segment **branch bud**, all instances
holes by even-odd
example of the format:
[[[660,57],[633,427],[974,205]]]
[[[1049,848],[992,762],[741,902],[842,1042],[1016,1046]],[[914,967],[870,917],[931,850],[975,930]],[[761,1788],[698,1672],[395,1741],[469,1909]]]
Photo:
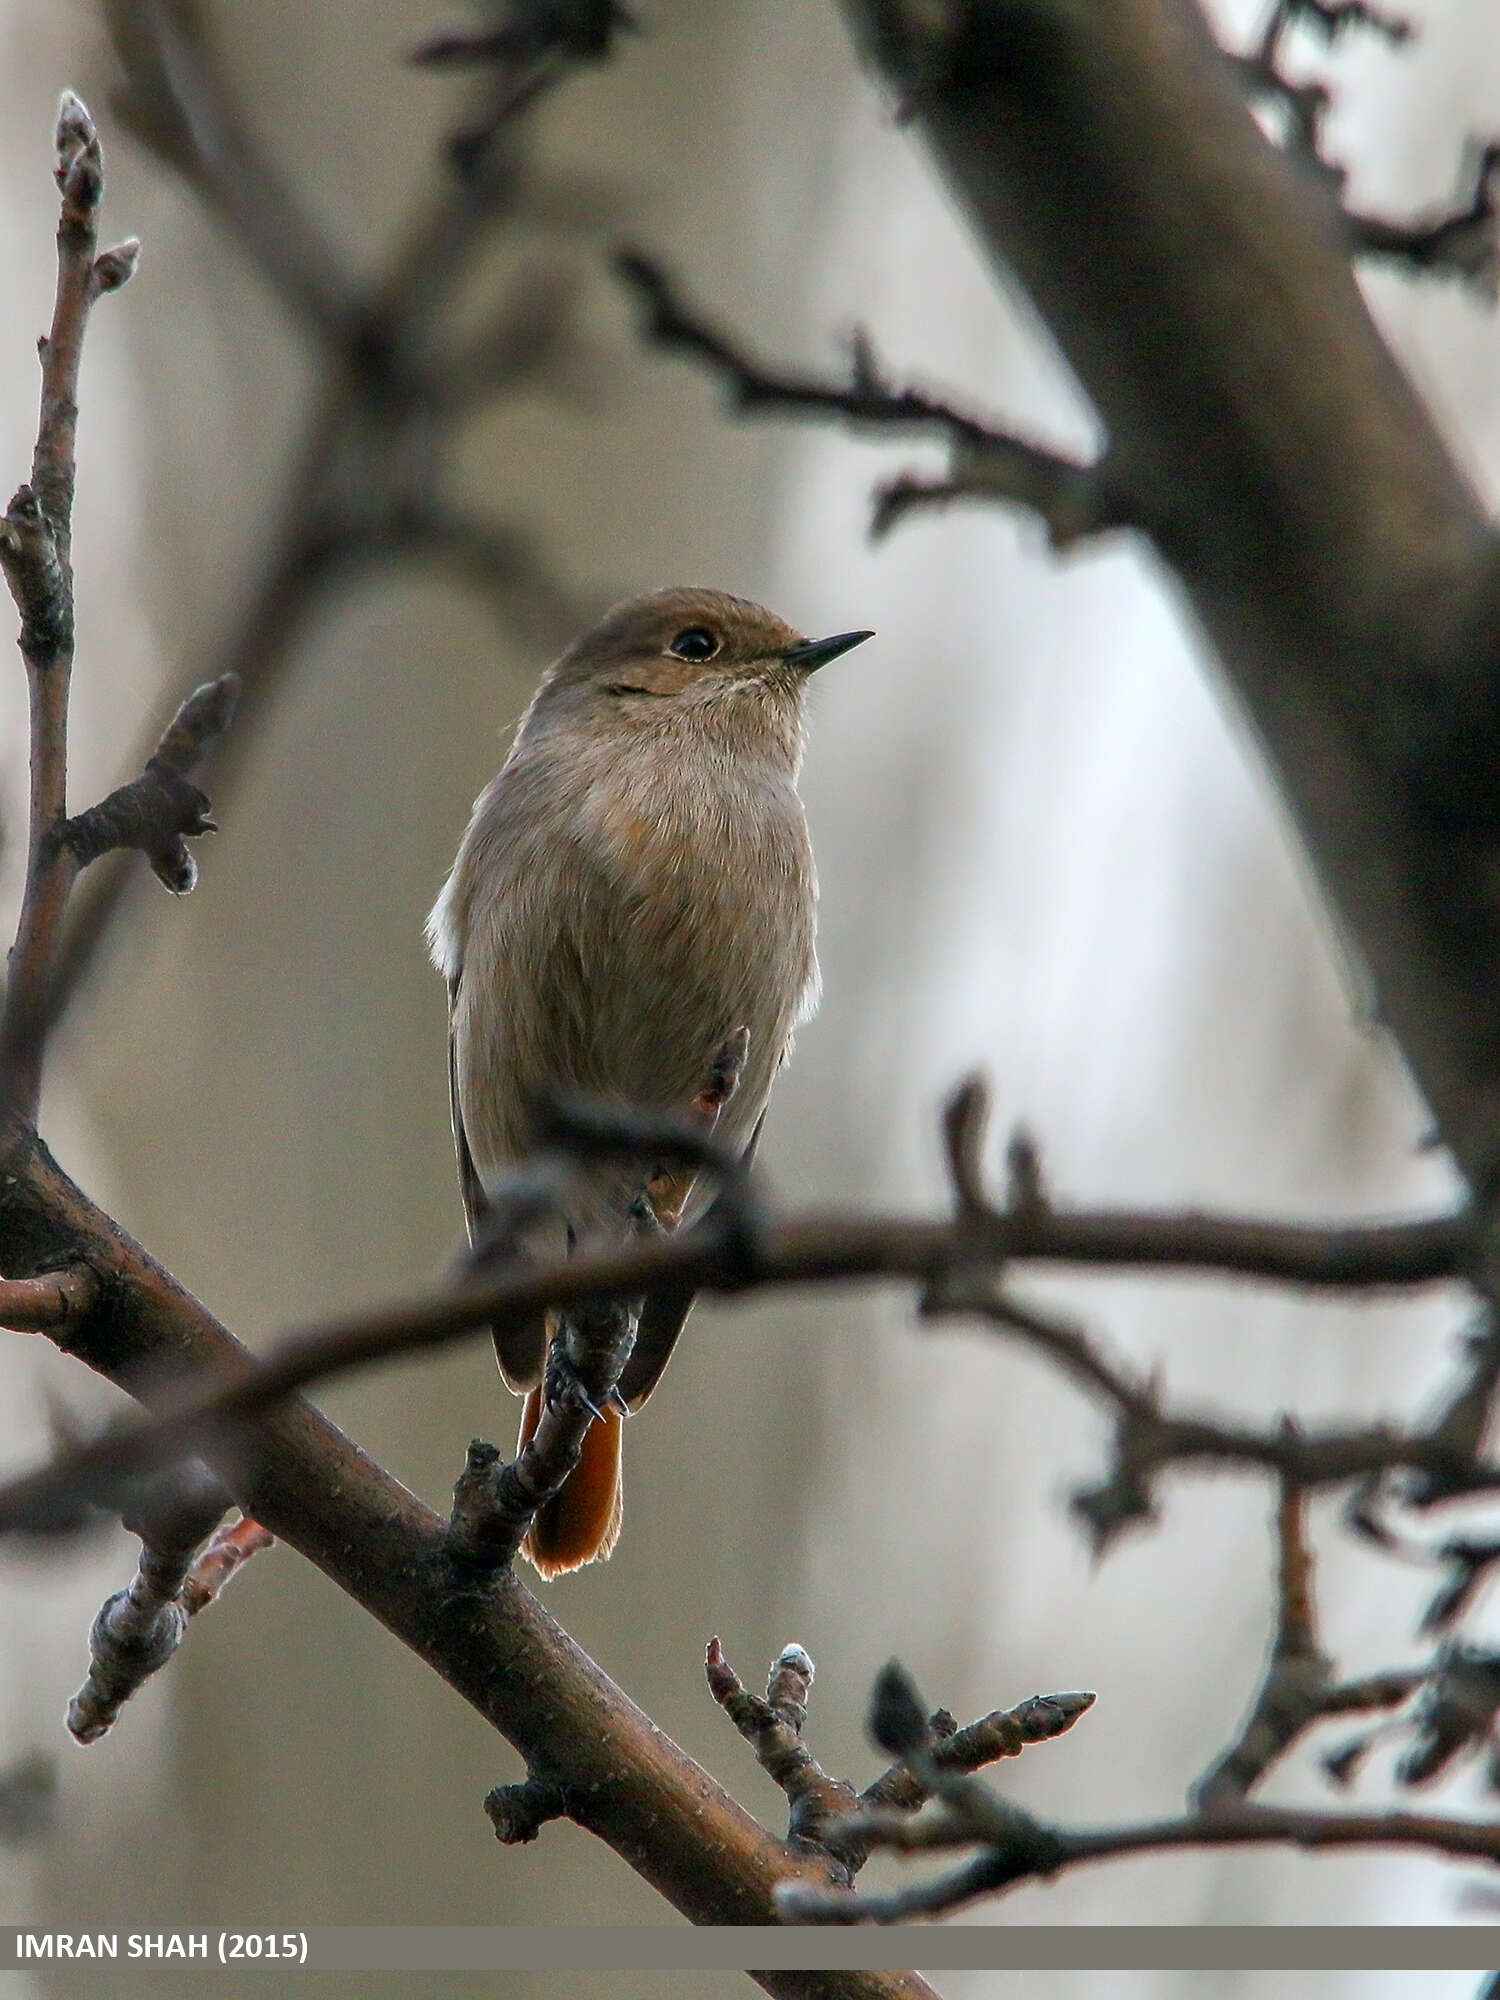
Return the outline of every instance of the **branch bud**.
[[[139,239],[131,238],[97,255],[92,268],[93,289],[96,295],[118,290],[133,276],[138,264],[141,247]]]

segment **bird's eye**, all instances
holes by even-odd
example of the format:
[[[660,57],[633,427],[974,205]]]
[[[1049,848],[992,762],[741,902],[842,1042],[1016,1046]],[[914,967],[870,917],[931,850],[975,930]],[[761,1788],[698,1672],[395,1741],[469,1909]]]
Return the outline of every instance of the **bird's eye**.
[[[700,662],[709,660],[715,656],[720,649],[720,641],[714,633],[706,628],[697,627],[686,629],[675,636],[667,649],[669,653],[685,661]]]

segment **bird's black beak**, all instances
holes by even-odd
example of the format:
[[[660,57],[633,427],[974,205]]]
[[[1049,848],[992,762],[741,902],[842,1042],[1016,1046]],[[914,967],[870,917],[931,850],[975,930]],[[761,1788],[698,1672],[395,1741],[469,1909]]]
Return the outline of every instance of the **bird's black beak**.
[[[782,656],[784,662],[810,673],[874,636],[872,630],[845,633],[817,640],[806,641],[788,649]]]

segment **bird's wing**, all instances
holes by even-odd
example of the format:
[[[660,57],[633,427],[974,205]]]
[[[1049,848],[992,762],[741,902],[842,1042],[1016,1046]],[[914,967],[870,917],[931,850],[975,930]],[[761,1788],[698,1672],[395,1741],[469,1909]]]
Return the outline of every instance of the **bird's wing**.
[[[464,1123],[459,1085],[455,1012],[460,974],[449,981],[450,1022],[449,1045],[450,1114],[468,1235],[471,1246],[480,1237],[491,1206],[474,1163]],[[508,1387],[521,1394],[541,1383],[547,1336],[545,1314],[540,1312],[533,1318],[511,1326],[492,1326],[491,1331],[498,1365]]]
[[[456,1152],[461,1194],[470,1244],[475,1242],[489,1209],[489,1204],[472,1157],[464,1124],[459,1087],[455,1014],[459,981],[456,977],[449,982],[450,1024],[449,1028],[448,1061],[451,1124]]]
[[[691,1287],[677,1287],[657,1292],[646,1299],[638,1327],[635,1343],[619,1382],[620,1392],[632,1413],[639,1409],[654,1391],[666,1367],[691,1310],[696,1294]],[[741,1158],[745,1167],[752,1166],[766,1114],[762,1110]],[[704,1217],[705,1222],[714,1214],[712,1205]]]

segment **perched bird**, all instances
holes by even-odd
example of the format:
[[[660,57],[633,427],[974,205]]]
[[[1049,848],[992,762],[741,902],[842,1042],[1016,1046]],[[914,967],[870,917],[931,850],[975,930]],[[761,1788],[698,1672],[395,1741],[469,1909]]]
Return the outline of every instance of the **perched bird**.
[[[426,930],[434,962],[449,982],[451,1115],[471,1240],[482,1232],[496,1189],[528,1154],[533,1106],[545,1091],[700,1118],[736,1154],[754,1148],[775,1074],[817,1001],[816,880],[797,778],[803,752],[805,692],[811,672],[872,635],[858,631],[812,642],[761,606],[714,590],[672,587],[621,602],[546,671],[500,772],[480,796]],[[524,1226],[519,1247],[540,1258],[630,1235],[643,1225],[670,1228],[702,1206],[689,1177],[657,1175],[646,1188],[640,1164],[607,1162],[580,1171],[555,1214]],[[612,1404],[593,1424],[566,1485],[535,1517],[524,1550],[545,1577],[609,1556],[621,1526],[620,1413]],[[618,1389],[632,1411],[654,1390],[693,1301],[683,1292],[646,1301]],[[494,1333],[505,1381],[526,1396],[522,1445],[540,1420],[556,1315]]]

